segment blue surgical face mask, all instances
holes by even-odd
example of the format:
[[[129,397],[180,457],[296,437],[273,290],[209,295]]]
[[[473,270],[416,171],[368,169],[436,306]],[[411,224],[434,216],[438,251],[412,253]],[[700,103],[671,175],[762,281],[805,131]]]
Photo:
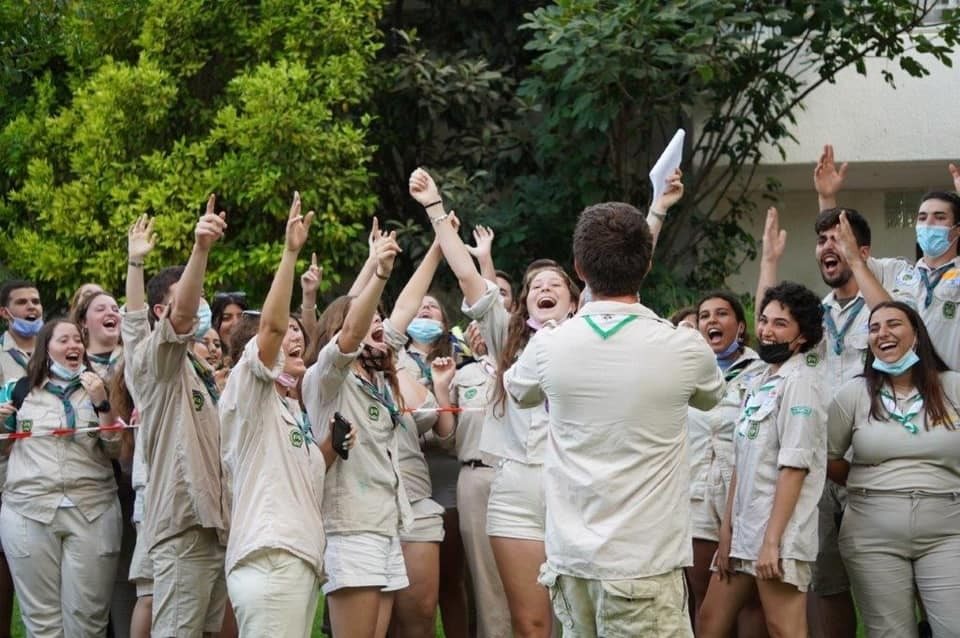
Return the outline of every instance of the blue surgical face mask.
[[[201,341],[212,326],[212,315],[210,307],[205,300],[201,299],[197,314],[197,319],[198,321],[195,333],[195,338]]]
[[[441,322],[427,318],[415,318],[409,325],[407,329],[407,333],[415,342],[426,344],[431,344],[437,341],[444,333],[444,329]]]
[[[735,356],[742,347],[739,335],[738,337],[734,339],[728,347],[721,352],[715,354],[718,364],[721,369],[726,370],[734,361],[736,357]]]
[[[948,236],[953,227],[922,225],[917,225],[915,230],[918,243],[925,256],[933,258],[939,257],[948,251],[953,242]]]
[[[37,335],[44,325],[43,317],[32,320],[14,317],[10,325],[11,330],[22,337],[30,338]]]
[[[53,377],[59,380],[67,382],[73,381],[79,377],[83,370],[83,367],[73,370],[56,362],[51,360],[50,365],[50,372]]]
[[[891,363],[886,362],[878,358],[874,358],[872,365],[873,369],[887,374],[893,376],[898,376],[902,374],[919,362],[919,358],[912,347],[902,357],[896,361]]]

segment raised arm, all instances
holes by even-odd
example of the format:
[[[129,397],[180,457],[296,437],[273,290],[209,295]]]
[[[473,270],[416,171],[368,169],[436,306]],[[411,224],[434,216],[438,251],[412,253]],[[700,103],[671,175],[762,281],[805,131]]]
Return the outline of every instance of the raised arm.
[[[497,284],[497,279],[496,270],[492,256],[492,245],[495,234],[491,228],[486,226],[478,225],[474,227],[473,234],[475,246],[466,246],[467,250],[477,261],[479,265],[481,275],[486,280]]]
[[[378,219],[374,216],[373,220],[371,230],[368,236],[368,256],[365,262],[348,292],[348,296],[355,297],[359,296],[376,271],[377,263],[375,244],[376,240],[381,236]]]
[[[386,234],[380,232],[374,243],[376,262],[374,274],[356,298],[351,303],[338,339],[338,345],[341,352],[354,352],[359,348],[370,327],[385,285],[392,271],[396,257],[401,251],[396,241],[396,231]]]
[[[818,195],[818,206],[820,211],[837,207],[837,193],[841,190],[847,174],[848,163],[844,163],[838,168],[835,162],[833,145],[825,145],[814,171],[814,185]]]
[[[302,301],[301,306],[301,320],[307,334],[312,335],[316,334],[317,320],[317,296],[323,273],[323,268],[318,263],[316,253],[312,253],[310,266],[301,276]]]
[[[452,411],[446,411],[441,408],[453,407],[450,395],[450,389],[456,370],[455,359],[448,357],[437,357],[431,363],[431,369],[435,395],[440,409],[437,421],[433,428],[436,435],[442,439],[447,439],[454,433],[456,426],[456,419]]]
[[[444,257],[456,276],[468,306],[475,304],[486,290],[486,283],[474,264],[471,256],[455,229],[450,214],[446,213],[437,187],[433,179],[425,170],[418,168],[411,175],[409,182],[410,195],[424,207],[437,235]]]
[[[223,235],[226,229],[225,212],[216,213],[216,204],[215,195],[211,194],[207,202],[206,211],[197,224],[195,231],[195,242],[192,252],[173,295],[172,306],[169,317],[176,334],[185,334],[193,329],[202,293],[203,284],[209,253],[213,246]]]
[[[655,249],[659,235],[668,212],[683,196],[684,188],[682,181],[682,171],[678,168],[666,179],[667,187],[658,199],[651,205],[646,218],[653,240],[653,248]]]
[[[128,232],[128,263],[125,294],[126,296],[125,307],[127,311],[137,311],[146,308],[144,268],[145,258],[156,244],[156,235],[153,231],[154,220],[142,214],[131,226]]]
[[[290,307],[297,259],[301,250],[307,239],[309,228],[315,214],[312,210],[305,216],[301,215],[301,202],[299,192],[295,192],[287,222],[285,236],[285,244],[280,263],[263,305],[257,336],[257,343],[260,361],[269,369],[275,365],[288,328]]]
[[[419,265],[399,295],[390,316],[392,327],[401,334],[406,332],[407,328],[417,313],[424,297],[427,293],[442,257],[439,243],[435,240],[430,247]]]
[[[948,168],[953,180],[954,190],[960,194],[960,167],[952,163],[948,164]]]
[[[838,246],[851,270],[867,306],[871,308],[882,302],[891,300],[890,295],[868,266],[869,248],[857,246],[855,237],[845,212],[840,212],[837,236]]]
[[[787,232],[779,228],[778,212],[775,207],[770,207],[767,212],[763,237],[760,266],[755,302],[755,314],[758,318],[761,311],[760,304],[767,289],[777,284],[778,275],[778,265],[786,246]]]

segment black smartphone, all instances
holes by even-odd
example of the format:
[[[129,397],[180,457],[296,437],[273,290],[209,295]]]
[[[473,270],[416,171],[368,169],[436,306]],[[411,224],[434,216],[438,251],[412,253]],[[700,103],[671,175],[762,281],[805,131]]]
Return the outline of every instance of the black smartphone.
[[[346,446],[346,438],[351,430],[351,423],[342,416],[339,412],[335,412],[332,435],[332,444],[335,451],[343,460],[348,460],[349,450]]]

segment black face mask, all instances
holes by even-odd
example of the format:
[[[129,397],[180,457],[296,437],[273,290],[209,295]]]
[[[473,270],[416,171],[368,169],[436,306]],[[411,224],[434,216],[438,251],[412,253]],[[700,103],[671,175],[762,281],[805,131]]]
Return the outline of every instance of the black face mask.
[[[758,354],[763,361],[770,364],[780,364],[788,360],[793,353],[790,348],[792,342],[783,342],[779,343],[767,344],[760,343],[757,350]]]
[[[373,372],[386,370],[389,366],[390,360],[390,352],[385,348],[381,350],[373,347],[365,343],[359,357],[360,363],[367,370]]]

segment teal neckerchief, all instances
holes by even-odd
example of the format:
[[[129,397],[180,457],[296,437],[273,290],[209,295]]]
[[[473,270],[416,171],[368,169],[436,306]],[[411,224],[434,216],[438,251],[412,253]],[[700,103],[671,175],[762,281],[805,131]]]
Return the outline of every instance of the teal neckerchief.
[[[922,412],[924,408],[924,404],[922,396],[918,393],[909,401],[909,407],[906,413],[903,413],[898,410],[895,396],[884,389],[880,389],[881,401],[891,418],[898,423],[911,434],[917,434],[920,428],[912,421],[916,416]]]
[[[924,308],[928,308],[932,304],[933,298],[933,291],[940,282],[944,274],[949,270],[955,266],[952,261],[936,269],[918,268],[922,282],[926,290],[926,296],[924,302]]]
[[[207,390],[215,406],[218,402],[220,394],[212,371],[203,365],[193,352],[188,350],[187,355],[190,362],[195,372],[199,376]]]
[[[388,384],[385,384],[383,393],[373,384],[368,381],[358,374],[354,373],[356,380],[365,393],[382,405],[388,410],[394,429],[398,426],[406,428],[402,422],[402,416],[393,399]]]
[[[861,296],[847,306],[848,310],[845,309],[849,314],[842,328],[838,330],[835,322],[829,308],[825,303],[822,307],[824,315],[823,320],[828,333],[834,341],[833,349],[836,355],[841,355],[844,349],[844,340],[846,335],[865,303],[865,299]]]
[[[82,387],[79,379],[75,379],[64,386],[61,386],[48,381],[43,387],[44,390],[55,396],[60,400],[66,416],[67,426],[70,429],[76,429],[76,412],[72,403],[69,399],[71,395],[77,391]]]

